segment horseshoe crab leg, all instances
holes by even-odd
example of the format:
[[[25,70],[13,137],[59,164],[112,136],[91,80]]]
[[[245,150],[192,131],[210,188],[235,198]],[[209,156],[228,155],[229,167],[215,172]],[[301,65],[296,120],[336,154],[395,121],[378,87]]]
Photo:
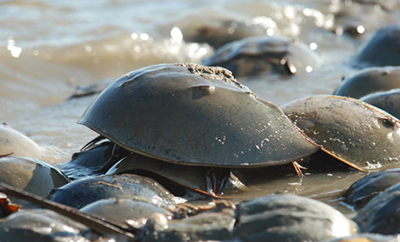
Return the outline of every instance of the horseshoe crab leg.
[[[293,162],[292,163],[292,164],[298,176],[303,177],[304,177],[304,175],[301,170],[304,169],[302,170],[307,170],[307,168],[302,166],[295,161]]]
[[[97,143],[102,140],[106,139],[105,137],[100,135],[101,136],[98,136],[90,141],[81,148],[80,151],[84,151],[89,149],[95,145]]]
[[[116,144],[114,144],[110,155],[108,159],[105,163],[104,166],[99,169],[100,170],[94,171],[97,173],[104,173],[106,172],[119,161],[130,154],[131,153],[133,153],[129,151],[124,149]]]
[[[230,177],[230,170],[228,169],[216,169],[212,168],[205,174],[205,178],[206,192],[207,192],[213,195],[221,195]]]

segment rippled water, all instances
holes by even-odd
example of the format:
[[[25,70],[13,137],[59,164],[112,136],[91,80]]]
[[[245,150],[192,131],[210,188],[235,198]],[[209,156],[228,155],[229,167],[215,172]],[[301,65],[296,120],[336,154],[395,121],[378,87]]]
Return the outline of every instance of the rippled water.
[[[1,41],[0,56],[0,120],[29,136],[47,150],[46,161],[57,165],[70,159],[71,154],[94,137],[95,133],[75,123],[94,97],[88,97],[66,101],[73,94],[76,87],[90,84],[100,80],[113,80],[136,68],[163,62],[199,62],[215,51],[207,44],[186,41],[200,23],[215,25],[218,18],[234,19],[246,23],[249,27],[264,26],[267,34],[277,34],[295,37],[308,46],[319,56],[320,66],[310,72],[302,72],[292,77],[283,77],[275,75],[264,76],[256,79],[238,78],[261,98],[280,105],[297,98],[318,94],[331,94],[343,77],[356,72],[346,64],[361,46],[379,27],[399,21],[399,5],[388,12],[376,5],[361,6],[350,1],[306,0],[263,1],[255,0],[223,0],[217,1],[193,0],[189,1],[177,0],[129,1],[125,0],[67,1],[34,0],[30,1],[1,1],[0,6],[0,37]],[[266,193],[278,190],[294,192],[316,197],[323,197],[327,194],[337,194],[361,176],[359,172],[354,173],[311,175],[304,178],[300,184],[296,176],[255,188]],[[336,24],[347,23],[334,15],[342,9],[355,15],[347,18],[361,24],[359,30],[366,32],[356,39],[346,34],[338,35],[331,31]],[[322,184],[316,189],[315,183]]]

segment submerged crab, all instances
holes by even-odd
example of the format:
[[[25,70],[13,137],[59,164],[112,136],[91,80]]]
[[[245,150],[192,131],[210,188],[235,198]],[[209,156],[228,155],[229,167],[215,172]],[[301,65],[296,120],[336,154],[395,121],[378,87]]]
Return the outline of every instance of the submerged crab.
[[[213,66],[222,66],[232,71],[235,76],[239,77],[252,76],[256,76],[267,73],[275,73],[283,75],[292,75],[300,71],[310,72],[318,66],[320,61],[318,56],[306,45],[288,37],[278,36],[259,36],[255,37],[250,37],[227,44],[218,49],[213,56],[202,61],[204,65]]]

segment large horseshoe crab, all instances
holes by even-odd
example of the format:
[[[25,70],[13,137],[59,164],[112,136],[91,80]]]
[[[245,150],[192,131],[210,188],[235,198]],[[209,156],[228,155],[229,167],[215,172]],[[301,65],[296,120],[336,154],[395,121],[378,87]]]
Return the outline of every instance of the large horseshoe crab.
[[[400,120],[381,110],[356,99],[337,96],[319,95],[293,101],[281,107],[291,120],[311,138],[318,144],[322,146],[322,150],[330,154],[350,166],[359,170],[379,168],[384,164],[392,162],[398,162],[400,158],[400,150],[397,148],[400,141]]]
[[[222,168],[247,168],[279,165],[293,162],[316,152],[320,148],[303,134],[276,105],[262,100],[235,79],[228,70],[218,67],[210,67],[194,64],[160,64],[133,71],[123,76],[101,93],[83,115],[78,123],[85,125],[123,148],[132,152],[164,161],[183,165]]]

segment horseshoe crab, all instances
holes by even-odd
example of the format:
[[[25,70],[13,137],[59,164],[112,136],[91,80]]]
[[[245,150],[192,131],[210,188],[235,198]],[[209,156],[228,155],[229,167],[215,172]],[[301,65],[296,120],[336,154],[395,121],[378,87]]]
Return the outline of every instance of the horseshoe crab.
[[[234,235],[233,230],[235,225],[237,213],[235,211],[236,206],[234,204],[224,203],[215,204],[208,207],[211,207],[193,216],[185,217],[182,219],[169,219],[165,216],[161,214],[154,214],[153,216],[149,217],[144,226],[139,229],[143,232],[137,234],[141,241],[147,242],[156,241],[177,241],[181,242],[186,241],[234,241]]]
[[[361,232],[377,233],[382,234],[397,234],[400,232],[400,228],[398,225],[400,221],[399,203],[400,201],[400,184],[398,183],[388,188],[370,200],[357,214],[354,220],[359,226]]]
[[[196,14],[191,16],[185,16],[182,20],[177,23],[175,23],[181,30],[185,40],[189,42],[206,43],[210,45],[214,48],[218,48],[230,42],[242,39],[246,37],[265,35],[268,29],[266,26],[259,24],[254,24],[251,20],[245,19],[238,19],[236,15],[229,15],[225,13],[210,11],[208,9],[205,11],[196,11]]]
[[[175,195],[193,198],[210,194],[204,194],[204,191],[207,191],[204,180],[210,169],[209,167],[185,166],[163,161],[146,156],[143,156],[124,149],[111,141],[108,140],[94,144],[90,147],[84,148],[81,152],[74,153],[70,162],[60,165],[60,167],[70,178],[77,179],[89,176],[103,174],[110,175],[127,173],[147,176],[156,180]],[[236,190],[248,190],[234,175],[223,171],[221,177],[229,176],[228,180],[226,180],[227,184],[220,184],[221,187],[225,187],[225,191]],[[219,181],[215,181],[218,187]],[[182,172],[187,175],[181,176]],[[208,188],[214,190],[217,188]],[[210,179],[214,178],[210,175]]]
[[[172,217],[173,215],[171,211],[148,202],[138,201],[128,198],[111,198],[107,199],[102,199],[95,202],[89,204],[80,209],[80,211],[97,215],[103,217],[112,221],[118,221],[122,222],[125,220],[136,220],[141,218],[148,217],[156,213],[161,214],[167,217]]]
[[[388,170],[375,172],[369,175],[364,177],[351,185],[345,192],[343,196],[345,202],[354,206],[357,210],[363,207],[368,202],[373,198],[391,186],[396,184],[400,182],[400,169],[390,169]]]
[[[294,125],[276,105],[259,99],[249,89],[238,82],[227,69],[216,67],[209,67],[193,64],[159,64],[134,71],[127,74],[103,91],[86,111],[78,122],[90,128],[123,148],[136,153],[164,161],[184,165],[223,168],[246,168],[277,165],[290,163],[316,152],[319,148]]]
[[[376,67],[374,68],[367,68],[348,78],[340,85],[334,93],[334,95],[345,96],[353,97],[358,99],[366,95],[380,91],[387,91],[396,88],[400,88],[400,67]]]
[[[236,224],[235,233],[240,237],[240,241],[325,241],[325,240],[349,235],[357,233],[357,228],[354,222],[347,218],[339,211],[319,201],[304,197],[288,194],[277,194],[258,198],[238,204],[237,207],[239,217]]]
[[[118,160],[131,153],[123,149],[112,142],[108,141],[109,142],[100,142],[73,154],[70,161],[68,163],[64,163],[59,166],[60,169],[72,179],[77,179],[93,175],[93,173],[99,173],[107,163],[111,163]]]
[[[173,193],[182,194],[187,194],[192,197],[196,195],[186,190],[182,191],[181,187],[189,189],[203,194],[205,190],[209,194],[222,194],[222,188],[224,191],[243,190],[248,190],[246,186],[232,173],[227,172],[223,170],[218,174],[209,174],[210,172],[217,172],[208,167],[180,165],[169,162],[164,162],[160,160],[132,153],[131,154],[123,158],[107,171],[106,175],[130,173],[148,176],[160,182],[165,187]],[[205,182],[205,178],[208,179],[214,179]],[[164,179],[156,179],[160,176]],[[175,184],[169,184],[171,180]],[[183,172],[186,176],[181,176]],[[174,186],[176,183],[179,187]],[[164,182],[165,179],[169,181]]]
[[[357,229],[354,222],[347,218],[337,210],[321,202],[308,198],[286,194],[279,194],[262,197],[243,202],[233,206],[228,206],[220,204],[209,210],[190,217],[179,220],[169,220],[162,216],[155,216],[150,218],[142,229],[145,235],[142,241],[245,241],[291,241],[295,242],[306,241],[323,241],[344,236],[348,236],[357,232]]]
[[[78,222],[63,216],[53,211],[46,209],[30,209],[17,212],[7,217],[0,226],[0,234],[1,240],[5,242],[18,241],[43,242],[55,241],[88,242],[99,237],[90,231],[90,229]]]
[[[379,29],[371,39],[363,47],[357,54],[351,63],[354,67],[358,68],[362,68],[376,66],[400,66],[400,58],[395,53],[400,53],[400,45],[398,40],[400,39],[400,25],[396,24]]]
[[[129,198],[152,203],[158,206],[169,207],[173,206],[175,203],[175,197],[157,182],[150,178],[131,174],[124,174],[120,175],[115,175],[94,177],[77,180],[54,190],[50,195],[51,200],[62,204],[77,208],[81,208],[100,199],[113,198]]]
[[[232,71],[233,75],[238,77],[251,76],[255,76],[266,73],[276,73],[284,75],[292,75],[300,71],[305,71],[309,72],[316,68],[319,64],[319,57],[308,47],[302,43],[288,37],[278,36],[258,36],[256,37],[250,37],[224,45],[216,51],[214,55],[203,60],[203,64],[209,66],[220,66],[228,69]]]
[[[400,150],[397,148],[400,141],[400,121],[394,117],[379,109],[355,99],[336,96],[322,95],[318,95],[293,101],[283,106],[282,109],[295,124],[309,137],[317,143],[321,145],[321,149],[350,166],[359,170],[379,168],[384,164],[390,162],[398,162],[400,157]]]
[[[68,183],[69,179],[58,169],[40,160],[32,158],[9,155],[10,156],[0,157],[0,181],[40,196],[45,197],[49,194],[52,189],[59,187]]]
[[[12,154],[16,156],[30,157],[39,159],[43,156],[43,151],[41,147],[28,137],[9,126],[7,123],[2,123],[0,126],[0,156],[3,155]]]

